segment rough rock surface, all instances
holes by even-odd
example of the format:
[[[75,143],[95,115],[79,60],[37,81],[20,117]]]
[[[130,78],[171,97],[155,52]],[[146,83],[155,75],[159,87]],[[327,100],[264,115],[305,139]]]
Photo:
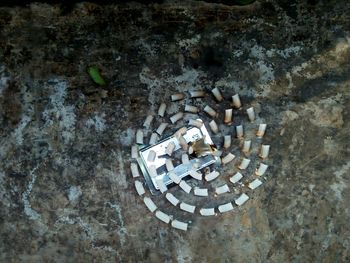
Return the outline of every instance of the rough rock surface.
[[[28,7],[0,7],[0,18],[0,262],[350,262],[350,193],[350,121],[350,3],[346,1],[261,1],[246,7],[239,7],[201,2],[185,2],[142,5],[134,3],[104,6],[88,3],[79,4],[71,10],[64,10],[58,5],[32,4]],[[220,87],[227,94],[238,92],[244,101],[261,108],[260,117],[270,124],[265,138],[271,145],[271,168],[267,182],[243,208],[214,218],[196,217],[188,233],[174,230],[151,215],[135,192],[129,171],[130,148],[136,129],[148,113],[156,110],[162,98],[176,91],[199,87],[206,88]],[[90,65],[98,65],[109,84],[105,87],[97,87],[89,78],[85,70]]]

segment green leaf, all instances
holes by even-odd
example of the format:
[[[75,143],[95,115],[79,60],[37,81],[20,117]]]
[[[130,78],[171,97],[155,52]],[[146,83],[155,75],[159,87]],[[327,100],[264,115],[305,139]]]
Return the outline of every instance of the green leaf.
[[[105,80],[103,78],[100,73],[98,68],[95,66],[90,66],[92,67],[88,67],[88,73],[93,81],[97,84],[103,86],[107,85],[106,84]]]

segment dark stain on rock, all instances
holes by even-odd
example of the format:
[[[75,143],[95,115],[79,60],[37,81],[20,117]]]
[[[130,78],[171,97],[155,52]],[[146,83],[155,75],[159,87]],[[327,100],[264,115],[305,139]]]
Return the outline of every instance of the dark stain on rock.
[[[273,16],[277,13],[276,12],[274,5],[270,2],[263,2],[261,5],[262,11],[264,15],[268,17]]]
[[[0,29],[4,28],[7,24],[9,24],[12,18],[12,15],[6,10],[0,10]]]
[[[8,173],[8,176],[13,178],[20,179],[18,178],[23,178],[27,177],[28,174],[23,172],[12,171]]]
[[[221,47],[217,46],[207,46],[198,50],[198,55],[195,56],[191,58],[191,62],[190,62],[193,68],[197,69],[197,68],[201,69],[205,71],[211,76],[212,76],[214,80],[220,78],[225,70],[225,62],[227,58],[229,55],[228,51]]]
[[[21,118],[22,108],[19,96],[19,88],[16,82],[12,81],[9,84],[8,88],[5,90],[3,94],[5,99],[3,100],[2,105],[3,110],[2,108],[3,119],[5,126],[12,127],[16,126],[19,122]]]
[[[296,19],[298,15],[296,3],[296,0],[283,0],[278,2],[281,7],[283,8],[288,16],[294,19]]]
[[[327,93],[337,86],[335,83],[343,82],[347,80],[349,80],[350,73],[350,69],[348,69],[341,73],[343,74],[337,74],[333,72],[328,73],[318,78],[307,81],[301,86],[298,89],[297,96],[297,100],[300,102],[305,102],[313,98],[313,97],[320,96],[324,93]]]

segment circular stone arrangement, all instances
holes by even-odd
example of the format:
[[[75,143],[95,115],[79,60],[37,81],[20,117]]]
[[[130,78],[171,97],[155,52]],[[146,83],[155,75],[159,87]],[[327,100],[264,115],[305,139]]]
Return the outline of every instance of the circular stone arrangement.
[[[144,203],[151,213],[162,222],[169,224],[174,228],[186,231],[193,222],[195,215],[202,216],[213,216],[231,211],[247,202],[255,189],[262,185],[266,179],[265,175],[268,168],[268,158],[270,146],[262,143],[267,126],[258,116],[254,107],[243,105],[238,93],[226,100],[218,87],[208,92],[201,90],[192,90],[185,93],[178,93],[171,95],[170,101],[160,103],[157,112],[147,116],[141,128],[136,131],[136,144],[131,147],[131,160],[130,168],[137,194],[143,199]],[[202,138],[189,142],[187,134],[191,131],[204,131],[209,127],[209,133],[204,133]],[[171,183],[165,181],[163,176],[159,178],[156,165],[151,165],[162,159],[163,170]],[[187,176],[179,176],[175,171],[181,165],[188,167]],[[146,168],[142,165],[141,154],[142,149],[149,149],[145,158],[150,166]],[[204,168],[199,164],[199,159],[209,157],[212,162]],[[167,143],[161,154],[157,147],[152,147],[163,141]],[[152,191],[149,178],[155,183],[157,195]],[[167,138],[172,138],[168,143]]]

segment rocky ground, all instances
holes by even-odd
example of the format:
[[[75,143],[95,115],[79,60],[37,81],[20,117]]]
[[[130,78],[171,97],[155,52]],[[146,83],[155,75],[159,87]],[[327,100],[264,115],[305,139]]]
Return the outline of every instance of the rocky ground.
[[[152,4],[130,3],[100,6],[92,3],[81,3],[70,8],[42,3],[19,7],[0,7],[0,262],[350,262],[350,193],[350,140],[350,3],[346,1],[260,1],[245,7],[240,7],[196,1],[156,3]],[[256,106],[260,111],[259,117],[269,124],[265,139],[271,146],[269,178],[245,206],[230,213],[211,218],[195,216],[188,232],[177,231],[159,221],[148,211],[135,191],[129,169],[130,149],[136,129],[141,125],[147,114],[156,110],[161,100],[174,92],[198,88],[210,89],[217,86],[227,94],[240,93],[243,101]],[[109,84],[104,87],[95,86],[85,71],[89,65],[98,65]]]

